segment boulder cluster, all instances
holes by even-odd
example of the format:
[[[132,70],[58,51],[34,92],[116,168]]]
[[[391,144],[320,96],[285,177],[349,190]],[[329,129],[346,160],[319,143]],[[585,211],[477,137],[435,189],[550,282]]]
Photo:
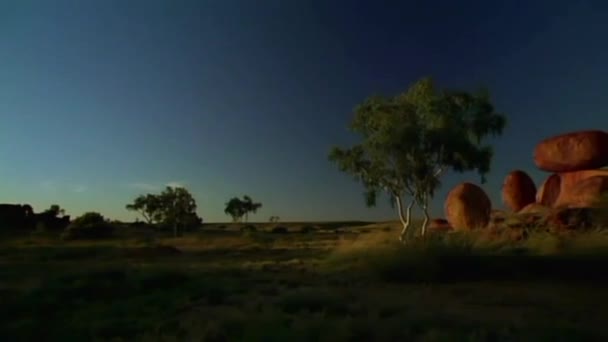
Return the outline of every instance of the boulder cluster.
[[[608,169],[601,169],[608,166],[608,132],[597,130],[586,130],[559,135],[542,140],[534,149],[534,163],[540,170],[550,173],[538,188],[530,176],[522,170],[513,170],[505,178],[502,189],[502,201],[509,212],[519,218],[518,222],[537,225],[542,223],[548,226],[575,229],[591,225],[591,213],[603,195],[608,193]],[[431,221],[430,230],[468,230],[506,225],[508,213],[492,209],[492,205],[488,195],[478,186],[468,182],[457,185],[448,193],[444,206],[446,220],[438,219]]]

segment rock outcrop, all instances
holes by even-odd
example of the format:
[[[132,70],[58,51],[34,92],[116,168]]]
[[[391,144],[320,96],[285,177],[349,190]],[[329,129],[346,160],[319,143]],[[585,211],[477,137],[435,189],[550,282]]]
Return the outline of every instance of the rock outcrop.
[[[608,165],[608,133],[603,131],[595,130],[587,130],[558,135],[541,141],[536,147],[534,151],[534,162],[539,169],[549,172],[567,172],[601,168]]]
[[[489,198],[485,192],[478,186],[471,183],[465,182],[453,188],[448,194],[444,206],[445,215],[448,222],[454,230],[468,230],[478,228],[483,228],[487,226],[490,220],[491,209],[491,203]]]

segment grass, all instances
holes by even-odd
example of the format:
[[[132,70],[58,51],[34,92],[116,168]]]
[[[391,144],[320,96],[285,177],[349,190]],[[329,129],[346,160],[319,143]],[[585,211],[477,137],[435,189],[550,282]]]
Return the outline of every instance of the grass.
[[[180,237],[142,236],[125,232],[119,238],[97,241],[63,241],[51,235],[41,236],[4,237],[0,242],[0,341],[152,340],[257,341],[353,341],[358,340],[459,341],[599,341],[608,339],[608,330],[601,317],[608,317],[608,308],[598,303],[608,302],[608,273],[604,272],[608,254],[608,234],[601,230],[565,236],[536,232],[520,243],[504,239],[490,239],[484,234],[451,234],[412,242],[405,247],[396,242],[398,227],[393,224],[330,223],[337,233],[319,223],[280,224],[259,227],[257,232],[240,233],[237,224],[217,229],[207,226],[205,230]],[[275,226],[287,227],[287,234],[271,234]],[[301,233],[302,226],[314,226],[315,230]]]

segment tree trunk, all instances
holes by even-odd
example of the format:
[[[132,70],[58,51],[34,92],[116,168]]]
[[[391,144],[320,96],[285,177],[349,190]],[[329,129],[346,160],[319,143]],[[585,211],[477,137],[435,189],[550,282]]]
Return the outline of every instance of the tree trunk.
[[[424,220],[422,224],[421,231],[421,236],[425,236],[428,223],[429,223],[430,219],[428,212],[428,200],[426,196],[425,196],[423,201],[422,208],[424,216]]]
[[[404,242],[406,238],[407,232],[411,222],[411,210],[415,202],[412,200],[406,209],[406,213],[404,215],[403,208],[403,204],[400,196],[395,196],[395,200],[398,208],[399,217],[403,227],[399,239],[400,241]]]

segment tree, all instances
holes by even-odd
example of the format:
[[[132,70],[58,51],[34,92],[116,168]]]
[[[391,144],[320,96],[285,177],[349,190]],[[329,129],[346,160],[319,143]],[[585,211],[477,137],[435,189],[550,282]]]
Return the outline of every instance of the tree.
[[[248,195],[244,195],[242,200],[237,197],[232,198],[225,204],[226,206],[224,212],[232,217],[233,222],[237,222],[241,221],[244,216],[247,222],[249,212],[256,213],[262,206],[262,204],[254,202]]]
[[[54,217],[58,217],[60,214],[61,216],[65,215],[65,210],[58,205],[56,204],[52,204],[49,209],[45,210],[44,213],[46,213]]]
[[[195,200],[191,194],[183,187],[179,187],[175,188],[167,186],[163,192],[159,195],[159,199],[161,207],[162,222],[172,227],[174,232],[174,236],[177,236],[180,229],[193,227],[201,224],[202,220],[197,216],[196,211],[197,206]]]
[[[421,232],[424,236],[429,219],[428,205],[441,183],[441,177],[449,169],[457,172],[478,171],[483,183],[489,170],[493,152],[491,146],[483,143],[485,137],[502,134],[506,121],[505,117],[495,112],[486,90],[475,94],[451,90],[438,91],[430,78],[423,78],[409,87],[405,92],[393,97],[371,96],[356,108],[350,129],[362,137],[362,142],[347,149],[334,147],[328,157],[341,171],[351,174],[364,185],[366,205],[375,207],[378,194],[383,191],[389,195],[392,205],[397,207],[399,217],[403,227],[399,238],[404,241],[411,221],[411,209],[415,203],[423,210],[424,216]],[[409,198],[408,205],[404,204],[404,198]]]
[[[280,218],[279,216],[270,216],[269,221],[270,222],[272,223],[277,222],[281,219]]]
[[[150,194],[145,195],[141,195],[134,199],[133,203],[126,205],[126,209],[131,211],[135,211],[139,212],[146,222],[149,224],[159,223],[162,219],[162,207],[160,197],[156,195]]]
[[[233,222],[238,222],[241,220],[245,213],[244,211],[244,207],[241,200],[237,197],[233,197],[225,204],[226,206],[224,212],[232,217]]]
[[[243,196],[244,199],[242,203],[243,203],[245,215],[245,219],[246,223],[248,220],[248,216],[249,212],[256,213],[258,209],[262,208],[262,204],[258,202],[253,202],[253,200],[247,195]]]
[[[111,237],[115,228],[99,213],[95,212],[87,212],[70,223],[70,224],[63,233],[62,236],[65,239],[91,239]]]
[[[130,204],[126,205],[126,209],[139,212],[148,224],[159,224],[170,227],[174,230],[174,235],[177,236],[180,229],[191,228],[202,224],[202,220],[196,213],[197,206],[195,200],[188,190],[182,187],[176,188],[167,186],[160,195],[152,194],[140,195]]]

